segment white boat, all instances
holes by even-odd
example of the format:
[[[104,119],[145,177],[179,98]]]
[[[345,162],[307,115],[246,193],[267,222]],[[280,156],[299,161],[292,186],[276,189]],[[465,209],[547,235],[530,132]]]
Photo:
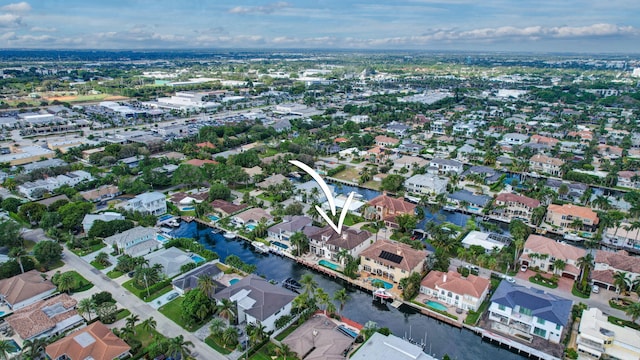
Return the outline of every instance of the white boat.
[[[585,239],[581,237],[574,233],[565,233],[563,237],[565,240],[572,241],[584,241]]]
[[[389,299],[393,297],[394,296],[390,293],[386,291],[387,290],[383,288],[379,288],[373,292],[373,296],[376,297],[384,299]]]
[[[252,244],[256,250],[257,251],[261,253],[268,253],[269,251],[269,247],[263,243],[258,241],[254,241],[250,244]]]
[[[180,225],[178,221],[175,218],[170,220],[167,223],[167,225],[174,227],[179,227]]]
[[[447,205],[443,207],[443,210],[446,211],[450,212],[454,212],[458,209],[456,207],[448,205]]]
[[[233,239],[237,237],[236,233],[234,232],[225,232],[223,236],[227,239]]]

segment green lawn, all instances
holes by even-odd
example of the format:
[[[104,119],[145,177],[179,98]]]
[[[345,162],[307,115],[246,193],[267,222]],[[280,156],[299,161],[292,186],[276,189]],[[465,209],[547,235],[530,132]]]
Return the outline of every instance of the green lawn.
[[[120,271],[116,270],[112,270],[108,272],[107,275],[110,279],[115,279],[123,275],[124,274]]]
[[[144,301],[149,302],[171,291],[172,287],[171,283],[170,283],[163,287],[153,291],[153,285],[149,287],[152,290],[148,293],[146,288],[144,289],[140,289],[135,286],[133,279],[122,284],[123,287]]]
[[[88,247],[84,248],[74,248],[68,249],[71,251],[75,254],[82,257],[97,251],[107,246],[106,245],[105,243],[100,243],[98,244],[92,245]]]
[[[159,308],[159,311],[168,318],[186,330],[192,332],[200,328],[205,323],[191,324],[187,324],[186,322],[182,317],[182,311],[181,307],[184,297],[181,296]]]
[[[274,357],[270,356],[269,354],[273,354],[276,347],[275,343],[269,342],[268,342],[263,346],[253,355],[248,359],[253,360],[287,360],[283,357]],[[292,358],[288,358],[286,359],[290,359]]]
[[[83,277],[78,272],[74,271],[69,271],[73,276],[74,277],[76,286],[72,289],[71,288],[71,292],[77,293],[78,292],[82,292],[91,289],[94,285],[94,284],[90,282]]]
[[[275,337],[276,340],[281,341],[285,339],[285,338],[299,327],[298,323],[297,321],[290,325],[290,326]]]
[[[576,284],[575,282],[572,288],[572,294],[578,297],[582,298],[587,299],[590,297],[590,293],[583,293],[577,289]]]
[[[234,349],[229,349],[225,347],[218,343],[217,339],[215,338],[211,335],[210,335],[206,338],[205,339],[205,343],[212,348],[218,352],[224,355],[230,354],[233,350]]]
[[[119,309],[117,314],[116,317],[116,321],[122,320],[123,319],[129,316],[132,313],[127,309]]]
[[[96,268],[96,269],[101,270],[105,269],[107,267],[100,263],[94,260],[89,263]]]

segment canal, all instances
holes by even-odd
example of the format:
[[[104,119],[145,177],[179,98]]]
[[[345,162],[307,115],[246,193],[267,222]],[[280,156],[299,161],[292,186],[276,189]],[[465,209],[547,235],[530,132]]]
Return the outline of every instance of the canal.
[[[371,294],[356,289],[341,280],[331,279],[304,267],[289,259],[276,256],[272,254],[260,254],[253,251],[251,245],[241,240],[228,240],[219,234],[213,234],[209,227],[193,222],[182,222],[180,226],[172,232],[172,236],[194,238],[207,248],[217,253],[223,262],[228,255],[234,254],[247,263],[256,265],[258,274],[268,279],[279,281],[292,277],[299,280],[305,273],[312,273],[319,286],[331,294],[346,286],[350,297],[343,311],[343,315],[357,322],[364,324],[369,321],[374,321],[381,327],[388,327],[394,335],[401,337],[410,337],[426,344],[426,351],[441,359],[446,352],[452,359],[486,360],[505,359],[523,359],[523,357],[486,342],[481,341],[480,337],[467,330],[459,329],[445,324],[416,312],[412,308],[402,305],[398,310],[388,304],[373,300]]]

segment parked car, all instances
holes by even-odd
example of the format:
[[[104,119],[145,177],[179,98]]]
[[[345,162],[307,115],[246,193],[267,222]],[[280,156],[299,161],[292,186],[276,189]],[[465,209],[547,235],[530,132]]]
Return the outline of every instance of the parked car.
[[[515,279],[512,277],[508,276],[504,278],[506,279],[505,280],[511,283],[515,283]]]
[[[180,294],[173,292],[175,293],[170,294],[167,298],[167,301],[170,301],[178,297],[179,295]]]
[[[528,266],[526,265],[522,265],[520,269],[522,273],[523,272],[526,272],[528,268]]]
[[[600,293],[599,292],[599,286],[597,285],[592,285],[592,292],[596,294]]]

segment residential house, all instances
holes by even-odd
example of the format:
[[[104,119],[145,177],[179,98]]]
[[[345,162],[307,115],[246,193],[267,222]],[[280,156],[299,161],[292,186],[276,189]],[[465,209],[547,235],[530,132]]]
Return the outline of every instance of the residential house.
[[[399,170],[405,168],[403,169],[412,170],[422,168],[428,165],[430,161],[417,156],[412,156],[406,155],[400,157],[393,162],[393,167]]]
[[[579,206],[571,204],[566,204],[560,205],[552,204],[547,207],[547,213],[545,218],[545,222],[561,230],[566,233],[572,230],[578,230],[580,236],[586,237],[590,237],[593,232],[595,232],[599,221],[598,215],[591,208]]]
[[[506,135],[505,133],[501,142],[502,144],[511,145],[522,145],[528,142],[529,138],[529,136],[525,134],[513,133],[507,133]]]
[[[460,206],[465,207],[467,211],[478,213],[481,212],[484,207],[492,201],[492,197],[485,195],[477,195],[467,190],[460,190],[448,195],[448,199],[454,203]]]
[[[18,186],[17,190],[28,198],[38,198],[47,192],[51,192],[60,187],[65,185],[73,187],[84,181],[92,180],[94,178],[87,172],[82,170],[78,170],[65,174],[24,183]]]
[[[369,202],[364,214],[365,219],[376,221],[384,221],[386,226],[394,229],[398,228],[396,217],[403,214],[414,215],[416,205],[408,202],[401,197],[395,198],[388,196],[385,192],[370,201]]]
[[[225,273],[216,265],[220,262],[217,260],[212,261],[214,262],[207,263],[189,271],[175,279],[172,282],[173,289],[181,295],[185,294],[189,290],[197,288],[200,277],[210,277],[214,282],[215,287],[214,294],[227,287],[219,282],[219,281]]]
[[[594,262],[594,267],[591,273],[591,277],[592,283],[606,289],[613,290],[617,290],[621,291],[623,289],[616,289],[614,282],[614,275],[619,272],[624,273],[630,285],[640,278],[640,263],[636,256],[630,256],[628,252],[621,250],[614,252],[610,251],[596,250]]]
[[[365,344],[361,345],[357,352],[354,352],[350,358],[352,360],[387,360],[391,359],[396,360],[435,360],[437,359],[424,352],[423,348],[397,336],[391,334],[385,335],[379,332],[375,332],[372,336],[368,337]]]
[[[531,171],[535,171],[548,174],[554,176],[558,177],[562,175],[562,165],[564,165],[564,161],[560,159],[555,158],[540,154],[536,154],[530,158],[529,162]]]
[[[431,174],[447,174],[451,173],[462,174],[463,172],[463,164],[460,162],[455,160],[435,158],[430,161],[428,171]]]
[[[523,247],[523,252],[519,260],[521,264],[538,268],[543,271],[558,273],[563,277],[576,280],[580,274],[580,270],[578,266],[578,259],[586,255],[586,250],[542,236],[533,234],[528,237]],[[555,260],[562,260],[564,263],[564,268],[555,268]]]
[[[76,309],[77,301],[68,295],[64,293],[31,304],[16,311],[5,319],[14,331],[19,335],[22,340],[29,340],[62,334],[68,330],[85,323],[85,319],[79,315]]]
[[[538,208],[541,204],[538,200],[521,195],[517,195],[512,193],[501,193],[496,196],[492,213],[508,220],[517,219],[530,223],[533,212],[534,209]]]
[[[447,188],[448,179],[441,178],[435,175],[421,174],[417,174],[405,180],[404,185],[408,192],[415,194],[422,195],[435,195],[445,193]]]
[[[159,192],[154,191],[140,194],[129,200],[125,206],[125,209],[130,211],[139,212],[145,215],[150,215],[159,216],[165,214],[167,210],[165,195]]]
[[[493,322],[491,329],[511,336],[530,341],[536,336],[554,343],[559,343],[562,338],[562,334],[569,320],[573,301],[535,289],[522,286],[502,281],[492,296],[488,319]]]
[[[293,300],[298,295],[283,287],[271,284],[266,280],[254,274],[250,274],[245,278],[215,294],[214,297],[218,302],[224,299],[228,299],[237,304],[237,320],[239,324],[260,324],[264,326],[266,331],[269,332],[276,329],[275,323],[278,318],[290,314]]]
[[[474,175],[479,176],[483,179],[485,184],[491,184],[496,182],[502,177],[503,173],[494,169],[490,167],[478,165],[474,165],[462,173],[462,177],[465,178],[469,177],[470,175]]]
[[[258,183],[256,183],[256,187],[257,187],[264,190],[268,189],[271,186],[275,186],[281,184],[285,182],[291,182],[286,177],[280,174],[275,174]]]
[[[65,337],[46,346],[45,351],[49,359],[56,360],[82,360],[86,359],[97,360],[106,360],[123,359],[129,357],[131,348],[126,342],[117,336],[106,326],[102,323],[98,321],[70,334]]]
[[[566,201],[579,202],[581,198],[589,187],[587,184],[581,183],[576,183],[566,182],[558,179],[554,179],[548,178],[545,184],[549,189],[559,194],[559,198]]]
[[[191,159],[185,162],[184,163],[184,164],[197,167],[201,167],[207,164],[218,164],[218,162],[214,160],[208,159]]]
[[[166,248],[144,255],[144,257],[148,262],[148,266],[152,267],[157,264],[162,266],[161,270],[164,276],[168,278],[172,278],[180,273],[183,266],[190,263],[196,263],[192,253],[188,253],[177,247],[169,247],[171,248]]]
[[[618,146],[614,146],[606,144],[601,144],[597,146],[597,151],[600,156],[607,159],[615,159],[620,158],[623,154],[624,150]]]
[[[581,317],[576,341],[579,358],[592,359],[640,359],[640,331],[634,329],[630,327],[617,325],[609,321],[607,315],[603,314],[602,310],[594,307],[583,310]]]
[[[366,151],[367,160],[370,162],[375,163],[383,163],[387,161],[390,157],[390,155],[391,151],[383,147],[379,146],[375,146],[370,149]]]
[[[484,248],[486,253],[491,252],[495,250],[500,251],[503,247],[511,245],[512,238],[508,236],[501,235],[496,233],[488,233],[477,231],[470,231],[465,237],[462,241],[462,246],[467,249],[473,246],[480,246]]]
[[[536,134],[536,135],[531,136],[530,141],[530,143],[542,144],[547,145],[552,148],[557,144],[561,141],[560,140],[550,137],[548,137]]]
[[[372,239],[372,234],[364,230],[343,226],[341,234],[337,234],[331,226],[327,225],[316,232],[312,234],[308,235],[311,253],[317,256],[337,261],[337,254],[343,250],[356,259],[361,252],[369,246]]]
[[[419,144],[414,143],[410,141],[404,141],[398,146],[398,150],[405,153],[415,154],[419,154],[424,148],[424,146]]]
[[[634,189],[640,189],[640,171],[618,171],[618,177],[617,186],[629,188]]]
[[[311,218],[304,216],[285,216],[282,222],[272,226],[268,230],[268,237],[275,240],[289,242],[290,237],[297,232],[302,232],[304,228],[312,225],[313,221]]]
[[[222,217],[227,217],[240,211],[246,209],[247,205],[241,204],[237,205],[222,199],[216,199],[210,203],[214,212],[218,213]]]
[[[399,143],[401,141],[396,138],[389,137],[384,135],[379,135],[374,138],[374,140],[375,144],[379,146],[389,147],[393,147]]]
[[[385,130],[388,132],[392,133],[399,137],[403,137],[407,135],[410,129],[410,127],[401,123],[393,122],[389,124]]]
[[[303,183],[297,183],[295,186],[296,189],[295,200],[305,203],[311,203],[315,200],[319,203],[325,203],[327,200],[326,196],[323,191],[319,184],[315,180],[311,180]],[[335,192],[334,185],[330,184],[326,184],[333,195]]]
[[[80,193],[83,198],[88,201],[94,202],[98,202],[114,198],[122,193],[117,186],[111,185],[104,185],[96,189],[85,191]]]
[[[93,225],[95,221],[109,222],[113,220],[123,220],[126,218],[122,214],[114,212],[106,212],[98,214],[88,214],[83,218],[82,223],[84,233],[87,234]]]
[[[420,293],[423,293],[447,304],[466,311],[477,311],[489,292],[490,286],[490,280],[471,274],[464,278],[460,273],[453,271],[443,272],[432,269],[420,283]]]
[[[6,304],[11,309],[15,311],[48,297],[56,291],[56,286],[49,280],[45,280],[37,270],[32,270],[9,278],[0,280],[0,300]]]
[[[403,278],[407,277],[414,272],[419,273],[423,272],[425,260],[428,254],[427,250],[417,250],[406,244],[384,239],[381,239],[376,241],[370,246],[360,253],[360,263],[364,271],[383,277],[397,283]]]
[[[268,212],[263,209],[259,208],[252,208],[237,214],[234,216],[232,222],[238,225],[245,226],[253,224],[258,224],[262,220],[266,221],[266,224],[269,225],[273,223],[273,217]]]
[[[133,256],[141,256],[161,247],[161,243],[156,238],[156,229],[138,226],[133,228],[106,238],[103,240],[107,245],[111,246],[119,252]]]
[[[193,193],[178,192],[171,195],[169,201],[180,208],[189,207],[207,200],[209,195],[208,191],[205,191]]]

